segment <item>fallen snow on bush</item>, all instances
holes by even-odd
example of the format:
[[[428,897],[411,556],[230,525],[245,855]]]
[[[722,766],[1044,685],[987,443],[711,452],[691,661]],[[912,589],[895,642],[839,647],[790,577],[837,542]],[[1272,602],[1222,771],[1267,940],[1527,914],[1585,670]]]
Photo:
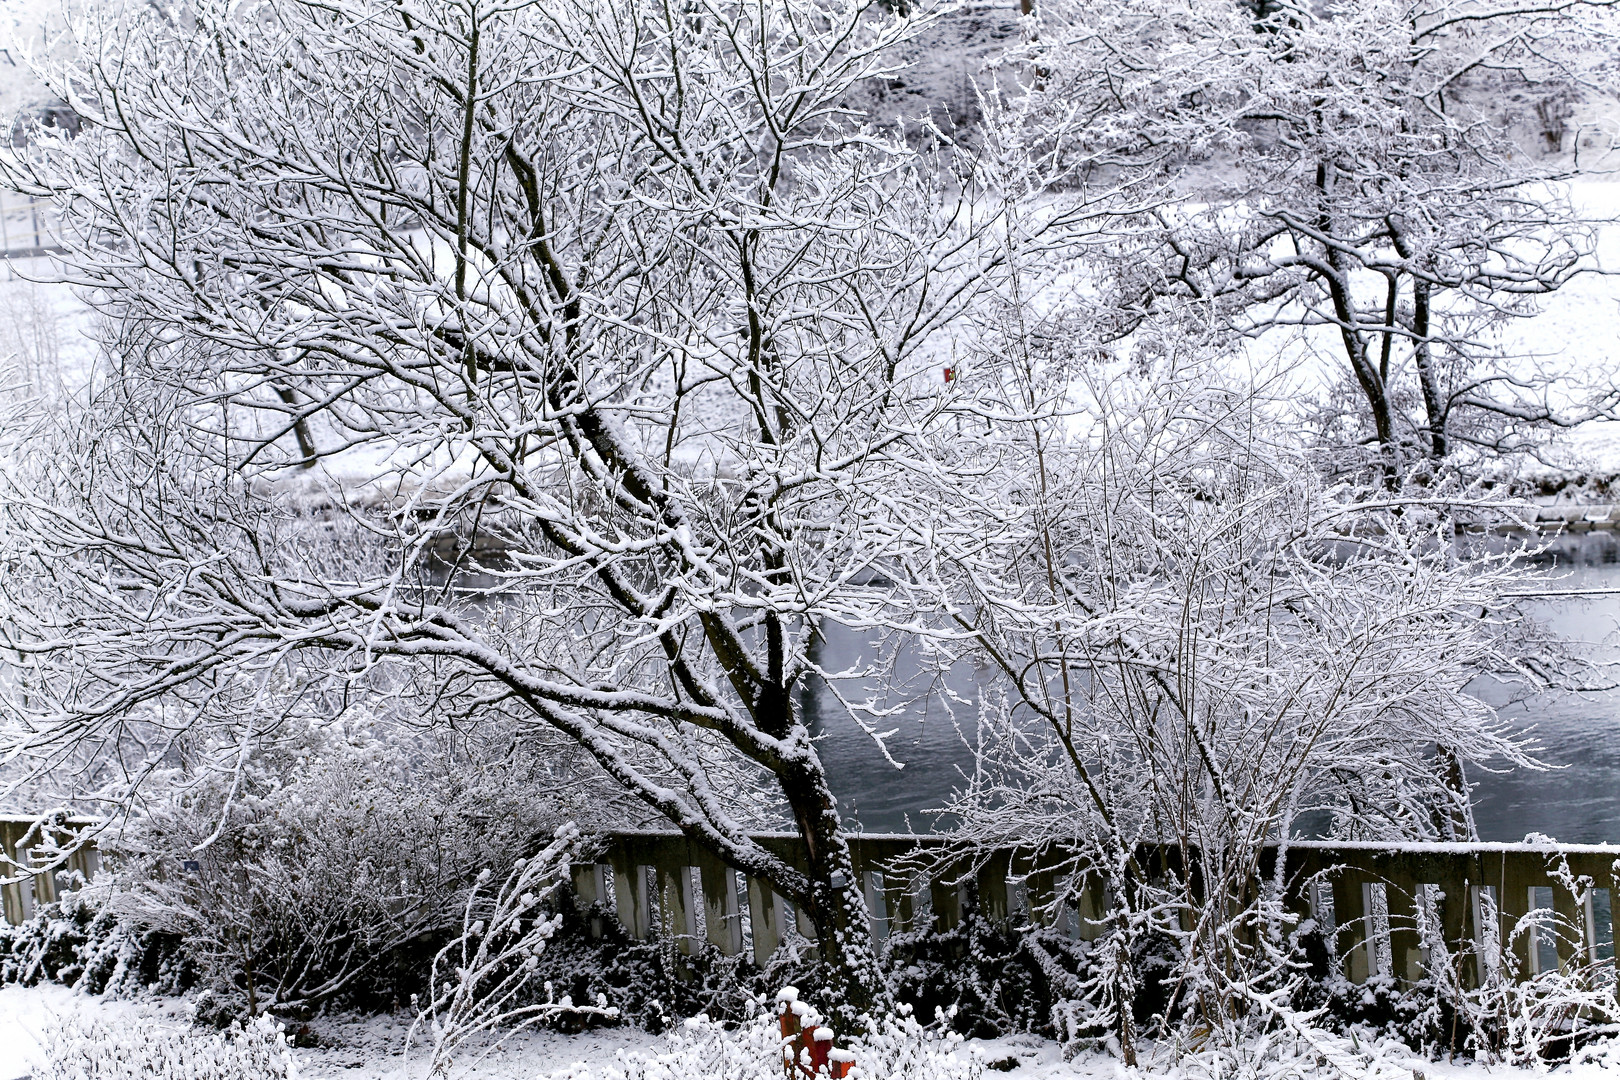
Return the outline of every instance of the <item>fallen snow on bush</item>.
[[[80,1014],[45,1037],[43,1058],[35,1080],[295,1080],[300,1075],[280,1026],[264,1015],[245,1028],[235,1024],[226,1032],[174,1028],[157,1023],[120,1023]]]
[[[729,1080],[780,1080],[783,1074],[782,1043],[775,1016],[761,1005],[752,1019],[731,1029],[704,1016],[688,1019],[673,1031],[662,1046],[649,1051],[621,1051],[610,1065],[583,1063],[553,1074],[549,1080],[687,1080],[694,1077],[714,1077]],[[925,1028],[908,1011],[877,1020],[865,1034],[840,1042],[853,1052],[860,1080],[979,1080],[984,1075],[983,1050],[940,1025]]]

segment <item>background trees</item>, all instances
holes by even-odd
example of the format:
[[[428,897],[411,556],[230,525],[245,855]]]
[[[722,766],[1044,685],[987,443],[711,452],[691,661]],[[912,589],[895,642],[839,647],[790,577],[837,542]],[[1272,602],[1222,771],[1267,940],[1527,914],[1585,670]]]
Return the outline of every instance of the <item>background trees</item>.
[[[1563,124],[1572,95],[1609,93],[1603,66],[1616,41],[1609,3],[1476,5],[1452,0],[1393,0],[1347,5],[1158,2],[1101,8],[1059,1],[1039,6],[1039,29],[1024,55],[1041,79],[1023,105],[1033,136],[1091,170],[1146,170],[1176,177],[1185,202],[1141,221],[1143,258],[1114,265],[1120,333],[1157,318],[1218,321],[1230,331],[1336,372],[1347,408],[1328,400],[1312,421],[1330,447],[1366,446],[1392,476],[1417,466],[1423,476],[1460,450],[1464,459],[1533,447],[1546,429],[1613,412],[1616,390],[1604,376],[1560,368],[1555,358],[1505,354],[1498,333],[1504,320],[1534,312],[1536,301],[1594,265],[1592,224],[1574,211],[1560,182],[1608,148],[1612,133],[1588,127],[1567,134]],[[1561,119],[1538,132],[1515,126],[1500,105],[1508,94],[1538,100]]]

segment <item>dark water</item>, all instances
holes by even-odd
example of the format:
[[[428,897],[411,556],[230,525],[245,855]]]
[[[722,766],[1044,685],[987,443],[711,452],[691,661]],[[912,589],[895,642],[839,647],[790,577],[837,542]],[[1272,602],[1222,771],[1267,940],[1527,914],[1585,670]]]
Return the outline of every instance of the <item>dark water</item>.
[[[1494,775],[1473,769],[1476,823],[1484,840],[1519,841],[1532,831],[1575,843],[1620,842],[1620,690],[1583,695],[1546,695],[1504,708],[1503,714],[1531,730],[1541,746],[1537,755],[1554,768]],[[867,735],[832,710],[830,701],[806,702],[826,715],[819,745],[843,813],[865,831],[928,831],[935,821],[926,811],[942,806],[973,760],[964,738],[971,738],[975,717],[972,705],[947,706],[938,695],[917,696],[903,715],[878,722],[879,730],[900,729],[888,742],[890,753],[906,767],[896,770]],[[1595,658],[1620,661],[1620,540],[1607,533],[1560,544],[1559,578],[1547,584],[1549,590],[1616,589],[1616,595],[1537,602],[1533,611],[1564,635],[1583,641]],[[821,662],[827,669],[846,668],[873,655],[871,646],[851,633],[830,641]],[[947,682],[957,693],[972,699],[975,681],[971,670],[952,670]],[[901,664],[899,674],[914,677],[916,666]],[[855,687],[844,687],[845,696],[860,697]]]
[[[1620,843],[1620,689],[1578,695],[1545,695],[1503,709],[1503,714],[1529,729],[1542,746],[1537,755],[1554,768],[1539,772],[1524,771],[1493,776],[1474,771],[1476,820],[1484,840],[1521,840],[1529,832],[1545,833],[1565,842]],[[1561,634],[1579,641],[1592,659],[1620,663],[1620,545],[1612,535],[1601,535],[1581,544],[1567,545],[1556,568],[1559,577],[1546,587],[1559,590],[1614,589],[1616,594],[1536,603],[1532,610]],[[1620,682],[1619,668],[1607,680]]]

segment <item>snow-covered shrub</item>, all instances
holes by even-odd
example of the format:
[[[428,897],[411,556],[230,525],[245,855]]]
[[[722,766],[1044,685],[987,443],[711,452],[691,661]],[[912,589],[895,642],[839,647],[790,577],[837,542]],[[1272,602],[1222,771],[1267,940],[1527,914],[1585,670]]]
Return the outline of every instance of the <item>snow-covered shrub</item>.
[[[516,858],[544,844],[571,804],[558,794],[543,757],[509,745],[484,756],[464,737],[453,744],[396,723],[290,724],[250,755],[231,747],[208,747],[188,774],[167,777],[161,796],[142,802],[126,828],[103,843],[120,887],[114,898],[119,914],[146,928],[178,936],[207,993],[200,1009],[220,1022],[273,1009],[292,1015],[334,999],[362,1005],[398,1005],[422,985],[431,955],[459,923],[464,892],[482,867],[504,874]],[[222,750],[229,768],[217,767]]]
[[[142,928],[109,907],[105,890],[91,887],[65,893],[60,901],[42,906],[31,918],[15,926],[0,923],[0,983],[31,985],[50,980],[95,994],[147,988],[174,994],[189,988],[194,977],[180,950],[180,941],[172,935]]]
[[[599,1071],[580,1066],[554,1074],[552,1080],[683,1080],[693,1077],[723,1077],[727,1080],[778,1080],[782,1075],[782,1041],[774,1011],[761,999],[753,1000],[749,1018],[737,1025],[723,1024],[703,1015],[686,1020],[669,1033],[665,1047],[651,1052],[620,1051],[614,1066]],[[866,1030],[847,1039],[841,1032],[837,1042],[854,1054],[855,1066],[864,1080],[981,1080],[983,1066],[942,1014],[931,1027],[920,1024],[909,1007],[901,1006],[893,1012],[867,1019]]]
[[[244,1028],[236,1024],[224,1033],[206,1033],[165,1026],[151,1020],[110,1022],[102,1019],[73,1018],[54,1031],[45,1043],[45,1061],[35,1080],[269,1080],[295,1080],[298,1074],[281,1028],[269,1018],[262,1016]]]
[[[1442,983],[1438,996],[1448,1011],[1455,1013],[1468,1049],[1489,1060],[1529,1066],[1547,1060],[1563,1060],[1593,1041],[1620,1035],[1620,991],[1613,962],[1574,961],[1562,968],[1537,972],[1533,977],[1519,980],[1519,960],[1511,948],[1503,947],[1499,961],[1487,971],[1479,987],[1462,990]],[[1533,917],[1525,916],[1513,929],[1507,945],[1522,937],[1530,937],[1532,949],[1538,931]]]
[[[630,938],[611,910],[598,903],[581,912],[571,890],[560,890],[554,903],[558,926],[538,962],[537,985],[548,985],[577,1002],[595,1002],[602,997],[617,1010],[620,1021],[660,1034],[679,1018],[704,1014],[721,1021],[738,1021],[751,1014],[751,1000],[768,993],[772,983],[800,980],[803,985],[815,985],[807,965],[794,966],[781,951],[768,974],[760,971],[746,953],[727,957],[707,942],[690,954],[682,952],[674,941],[659,936],[646,941]],[[593,1022],[589,1018],[566,1014],[556,1017],[556,1025],[567,1029]],[[600,928],[600,937],[592,935],[592,923]]]
[[[997,923],[986,919],[971,892],[956,926],[943,930],[934,924],[891,934],[884,944],[884,957],[895,997],[923,1015],[949,1014],[954,1030],[969,1037],[985,1038],[1024,1032],[1050,1034],[1052,967],[1071,972],[1084,962],[1088,944],[1069,940],[1037,927]]]
[[[1473,556],[1454,539],[1457,506],[1486,516],[1491,501],[1460,486],[1393,492],[1325,481],[1315,457],[1295,448],[1271,415],[1263,387],[1210,363],[1190,340],[1132,359],[1083,352],[1053,325],[1053,342],[1013,337],[1007,345],[1040,353],[1020,393],[1034,403],[1023,455],[991,444],[973,467],[999,470],[971,500],[941,484],[938,571],[969,635],[938,642],[939,664],[979,661],[993,672],[980,699],[976,768],[950,809],[961,825],[937,872],[1005,847],[1033,850],[1053,871],[1051,908],[1096,900],[1092,962],[1052,992],[1064,1004],[1060,1024],[1077,1044],[1106,1032],[1129,1064],[1137,1041],[1248,1043],[1295,1021],[1290,1000],[1303,981],[1276,843],[1324,821],[1331,836],[1383,841],[1467,839],[1469,824],[1464,766],[1536,766],[1507,722],[1469,690],[1485,672],[1513,679],[1529,657],[1558,658],[1511,597],[1531,573],[1501,553]],[[1141,999],[1157,983],[1173,992],[1145,1011]],[[1150,957],[1171,964],[1163,979],[1142,966]]]
[[[536,856],[518,860],[511,874],[495,890],[486,889],[493,877],[489,870],[481,871],[464,904],[461,933],[439,951],[432,962],[425,1003],[412,996],[419,1010],[405,1041],[406,1064],[420,1027],[431,1033],[432,1049],[427,1072],[433,1079],[449,1075],[456,1054],[467,1039],[501,1029],[501,1037],[483,1051],[487,1055],[518,1031],[564,1014],[615,1017],[617,1012],[601,1000],[594,1006],[576,1006],[569,996],[556,997],[550,984],[545,985],[543,1000],[536,1001],[527,992],[535,982],[540,957],[561,920],[546,910],[545,901],[554,896],[568,877],[571,860],[577,853],[578,829],[569,822],[558,829],[552,842]]]

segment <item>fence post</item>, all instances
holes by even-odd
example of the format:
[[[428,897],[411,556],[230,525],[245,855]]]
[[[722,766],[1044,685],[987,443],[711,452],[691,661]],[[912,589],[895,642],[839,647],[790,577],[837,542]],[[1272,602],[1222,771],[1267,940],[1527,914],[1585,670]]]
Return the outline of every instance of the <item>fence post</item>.
[[[0,888],[0,900],[3,900],[4,916],[8,923],[15,925],[25,921],[30,913],[31,886],[27,877],[21,875],[21,866],[23,859],[17,849],[17,840],[25,826],[19,823],[10,821],[0,821],[0,853],[11,862],[0,864],[0,877],[17,879]]]
[[[1010,854],[1006,852],[996,852],[991,855],[978,872],[977,879],[981,911],[988,921],[997,925],[1007,923],[1009,912],[1008,881],[1010,870]]]
[[[1030,907],[1030,917],[1033,925],[1045,927],[1056,925],[1061,915],[1056,908],[1056,897],[1054,874],[1050,871],[1031,871],[1026,880],[1026,890]]]
[[[1564,887],[1562,883],[1555,880],[1552,884],[1554,910],[1557,922],[1555,943],[1560,969],[1566,972],[1588,960],[1589,922],[1586,903],[1581,902],[1582,898]]]
[[[915,929],[915,906],[911,875],[907,871],[884,869],[883,873],[883,900],[891,934],[907,932]]]
[[[1389,925],[1391,972],[1402,984],[1409,985],[1420,981],[1424,974],[1422,947],[1420,897],[1423,886],[1412,873],[1386,874],[1385,894]]]
[[[1335,947],[1342,958],[1346,978],[1352,983],[1359,984],[1366,982],[1372,968],[1371,961],[1373,944],[1367,932],[1366,874],[1358,867],[1344,866],[1333,878],[1332,885],[1335,931]]]
[[[1083,880],[1083,885],[1077,900],[1078,938],[1089,941],[1099,939],[1103,934],[1108,913],[1103,879],[1097,873],[1087,873]]]
[[[723,861],[706,851],[696,851],[702,886],[706,938],[725,956],[737,955],[742,949],[742,931],[735,871]]]
[[[615,908],[620,922],[633,939],[644,940],[651,936],[651,917],[645,870],[634,856],[617,845],[609,857],[614,875]]]
[[[1439,880],[1438,917],[1442,941],[1448,955],[1447,962],[1454,963],[1457,980],[1463,989],[1473,989],[1479,986],[1480,970],[1478,929],[1475,924],[1473,888],[1480,878],[1477,860],[1470,856],[1445,856],[1438,875]]]
[[[1498,900],[1500,907],[1500,942],[1504,952],[1510,951],[1519,963],[1515,981],[1527,981],[1536,971],[1538,934],[1535,927],[1526,927],[1530,932],[1513,936],[1514,929],[1532,909],[1531,888],[1548,884],[1538,853],[1517,851],[1501,853],[1498,877]]]
[[[777,896],[766,881],[749,876],[747,883],[755,964],[763,969],[780,944],[781,932],[779,923],[780,907]]]
[[[668,851],[667,846],[659,851],[655,866],[663,934],[674,941],[682,954],[690,954],[696,951],[690,866],[673,852]]]
[[[952,929],[961,922],[960,886],[950,877],[937,877],[929,880],[930,896],[938,930],[942,931]]]
[[[582,913],[588,911],[593,905],[605,902],[607,891],[605,878],[607,869],[603,864],[593,863],[573,863],[570,875],[576,898],[576,906]],[[603,934],[601,918],[593,915],[589,920],[588,934],[594,939],[599,939]]]

